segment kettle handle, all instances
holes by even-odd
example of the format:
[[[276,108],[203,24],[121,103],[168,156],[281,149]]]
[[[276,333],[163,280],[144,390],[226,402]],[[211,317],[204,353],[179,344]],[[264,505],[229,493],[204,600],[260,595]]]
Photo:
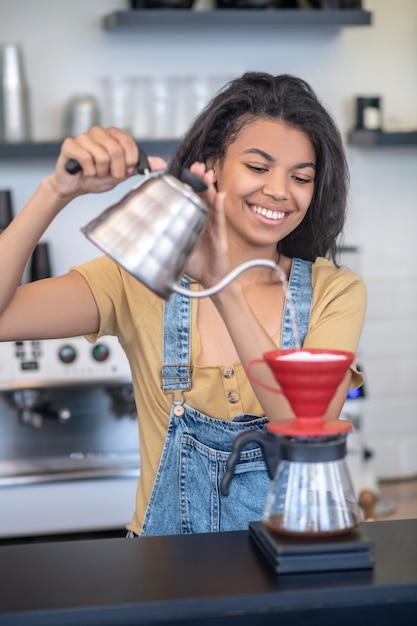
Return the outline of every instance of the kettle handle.
[[[151,170],[147,155],[143,148],[139,148],[139,161],[137,167],[138,173],[142,175]],[[64,167],[69,174],[74,175],[80,172],[82,168],[80,164],[77,160],[73,159],[69,159]]]
[[[280,446],[277,437],[273,434],[268,432],[252,430],[248,430],[237,435],[233,442],[230,454],[227,460],[225,470],[220,483],[220,490],[223,496],[229,495],[230,486],[234,473],[235,467],[240,458],[240,454],[244,446],[251,441],[258,442],[261,448],[268,473],[271,480],[275,477],[276,470],[281,459],[280,450]]]
[[[265,359],[252,359],[247,365],[245,370],[248,377],[250,381],[258,385],[267,390],[272,392],[281,394],[283,393],[282,389],[278,388],[274,388],[270,386],[265,384],[255,377],[253,375],[250,371],[253,365],[258,363],[266,365]]]
[[[194,192],[199,193],[207,190],[209,188],[202,179],[198,176],[192,173],[188,168],[184,168],[181,174],[181,180],[192,188]]]

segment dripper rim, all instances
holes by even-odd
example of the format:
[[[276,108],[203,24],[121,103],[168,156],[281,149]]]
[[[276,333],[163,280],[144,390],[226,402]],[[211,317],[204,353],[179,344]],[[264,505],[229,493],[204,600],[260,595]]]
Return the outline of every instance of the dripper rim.
[[[353,361],[355,357],[355,352],[336,349],[318,348],[306,348],[302,347],[300,348],[279,348],[265,352],[263,355],[263,359],[267,360],[268,357],[283,357],[291,354],[298,353],[327,354],[344,357],[348,361],[350,358],[349,366]],[[309,361],[300,359],[300,362],[295,359],[287,362],[290,363],[296,363],[303,362],[307,363]],[[322,360],[313,361],[315,365],[319,365],[322,363],[328,363],[329,361]]]

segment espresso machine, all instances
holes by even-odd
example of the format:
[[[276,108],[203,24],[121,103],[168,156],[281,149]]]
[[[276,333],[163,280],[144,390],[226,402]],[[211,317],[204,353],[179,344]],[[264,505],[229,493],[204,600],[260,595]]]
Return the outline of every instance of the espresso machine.
[[[91,345],[83,336],[63,339],[5,342],[0,344],[0,484],[33,479],[48,480],[71,476],[90,475],[125,468],[139,468],[136,415],[130,371],[127,360],[115,337],[106,337]]]
[[[51,538],[99,533],[118,533],[130,521],[140,467],[140,455],[138,425],[131,377],[126,356],[115,337],[104,337],[94,344],[89,344],[83,336],[60,339],[0,343],[0,541],[22,541],[26,538]]]

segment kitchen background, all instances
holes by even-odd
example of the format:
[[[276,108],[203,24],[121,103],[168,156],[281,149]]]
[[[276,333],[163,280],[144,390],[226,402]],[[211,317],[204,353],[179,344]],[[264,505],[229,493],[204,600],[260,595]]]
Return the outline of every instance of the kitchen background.
[[[361,439],[372,452],[373,470],[378,479],[417,477],[417,266],[417,143],[400,142],[396,145],[365,146],[349,141],[348,134],[356,125],[356,97],[380,95],[383,130],[390,133],[417,130],[417,3],[413,0],[363,0],[362,8],[372,14],[370,25],[338,27],[273,26],[272,22],[256,29],[251,22],[237,26],[212,28],[209,22],[187,28],[179,22],[150,25],[147,29],[105,30],[101,22],[106,15],[129,8],[128,0],[73,0],[69,2],[51,0],[0,0],[0,42],[21,44],[29,93],[32,139],[36,142],[58,142],[65,134],[65,110],[74,95],[89,94],[97,99],[103,116],[106,112],[105,79],[147,76],[159,78],[197,77],[207,86],[209,80],[223,80],[247,70],[297,74],[310,83],[333,114],[344,135],[351,172],[350,211],[344,245],[355,247],[355,253],[347,255],[347,262],[366,279],[369,299],[367,317],[358,357],[366,376],[366,397],[361,406]],[[54,221],[42,240],[48,243],[53,271],[57,275],[70,267],[96,256],[97,251],[81,233],[79,228],[121,196],[130,184],[102,196],[80,198]],[[41,179],[51,171],[55,158],[15,158],[4,156],[0,160],[0,189],[11,189],[15,214],[24,205]],[[196,8],[208,8],[210,0],[198,0]],[[129,499],[134,489],[134,480],[129,488]]]

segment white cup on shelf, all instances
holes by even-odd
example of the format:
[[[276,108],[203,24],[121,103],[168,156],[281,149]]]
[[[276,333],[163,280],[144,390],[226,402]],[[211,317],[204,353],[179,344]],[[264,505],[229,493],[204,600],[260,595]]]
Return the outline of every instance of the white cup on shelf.
[[[109,76],[102,79],[103,93],[103,122],[105,127],[115,127],[130,133],[134,134],[135,105],[134,101],[136,77],[127,76]]]

